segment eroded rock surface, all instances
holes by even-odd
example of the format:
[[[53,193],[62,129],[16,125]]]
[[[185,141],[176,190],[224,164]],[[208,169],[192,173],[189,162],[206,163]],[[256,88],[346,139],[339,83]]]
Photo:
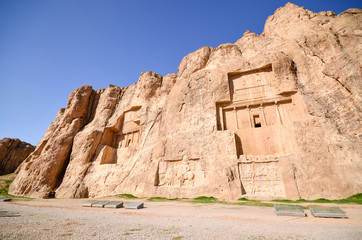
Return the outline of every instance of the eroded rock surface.
[[[267,19],[263,33],[259,35],[247,31],[235,44],[223,44],[216,48],[203,47],[185,57],[180,64],[178,73],[163,76],[150,72],[142,73],[137,83],[125,88],[114,86],[95,91],[88,85],[72,91],[66,108],[61,110],[32,154],[22,163],[17,176],[10,188],[10,193],[35,197],[46,197],[55,190],[57,197],[91,197],[124,193],[131,193],[138,196],[193,197],[204,195],[222,199],[253,198],[287,198],[291,199],[342,198],[362,192],[361,74],[362,10],[350,9],[336,16],[333,12],[314,13],[298,6],[288,3]]]
[[[35,148],[36,147],[32,145],[15,138],[5,138],[0,140],[0,175],[2,175],[14,172],[17,168],[28,156]]]

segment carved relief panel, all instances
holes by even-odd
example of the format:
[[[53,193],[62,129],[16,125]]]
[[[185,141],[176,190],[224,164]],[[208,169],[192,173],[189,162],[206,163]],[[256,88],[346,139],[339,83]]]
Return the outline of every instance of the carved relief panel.
[[[265,156],[261,157],[251,156],[246,156],[243,161],[239,162],[239,167],[240,179],[244,190],[244,194],[251,195],[267,196],[280,197],[285,197],[285,193],[284,184],[281,175],[278,158],[273,156]]]
[[[156,178],[155,184],[156,186],[175,187],[189,187],[202,186],[205,175],[204,177],[204,171],[202,170],[199,158],[190,158],[184,157],[183,159],[169,160],[164,160],[159,162],[158,168],[156,172]]]
[[[229,81],[231,93],[231,97],[233,101],[241,101],[254,99],[258,99],[266,97],[274,96],[275,94],[272,88],[271,89],[268,83],[268,79],[270,81],[273,77],[272,67],[273,66],[269,65],[261,69],[248,71],[241,73],[229,74]]]

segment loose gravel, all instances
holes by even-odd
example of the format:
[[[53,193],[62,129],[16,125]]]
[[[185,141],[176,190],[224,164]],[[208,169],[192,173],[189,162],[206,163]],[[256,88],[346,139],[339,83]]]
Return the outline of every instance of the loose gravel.
[[[0,202],[0,218],[0,239],[128,239],[170,239],[174,240],[187,239],[246,239],[250,240],[289,239],[362,239],[362,205],[346,205],[341,208],[348,214],[349,219],[334,219],[314,218],[307,209],[307,217],[276,216],[273,208],[267,207],[258,207],[218,204],[198,204],[179,201],[169,201],[151,202],[145,201],[145,209],[114,209],[81,207],[81,203],[86,199],[41,199],[32,201]],[[106,198],[110,200],[120,200],[118,199]],[[127,203],[132,200],[123,200]]]

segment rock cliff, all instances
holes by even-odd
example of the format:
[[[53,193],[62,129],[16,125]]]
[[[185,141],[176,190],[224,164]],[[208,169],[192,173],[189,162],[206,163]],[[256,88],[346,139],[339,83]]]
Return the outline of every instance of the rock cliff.
[[[362,191],[361,73],[362,13],[361,9],[350,9],[336,16],[332,11],[315,13],[298,6],[288,3],[267,19],[263,33],[259,35],[247,31],[235,44],[223,44],[216,48],[203,47],[183,58],[177,72],[163,76],[150,72],[142,73],[137,83],[125,88],[110,85],[107,89],[94,90],[89,86],[83,86],[71,92],[66,108],[61,109],[32,154],[22,164],[10,189],[11,194],[35,197],[46,197],[53,191],[59,198],[90,197],[123,193],[131,193],[138,196],[191,197],[206,195],[224,199],[236,199],[243,196],[250,198],[287,198],[291,199],[344,198]]]
[[[28,143],[20,141],[19,139],[5,138],[0,140],[0,175],[2,175],[14,172],[17,168],[28,156],[33,150],[34,152],[35,147]]]

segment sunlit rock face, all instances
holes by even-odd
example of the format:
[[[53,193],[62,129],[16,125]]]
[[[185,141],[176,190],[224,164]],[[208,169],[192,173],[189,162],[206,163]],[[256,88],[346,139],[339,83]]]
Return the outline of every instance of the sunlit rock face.
[[[35,148],[34,146],[28,143],[22,141],[16,138],[4,138],[0,140],[0,175],[9,174],[9,173],[13,173],[17,168],[28,156]]]
[[[170,198],[183,197],[212,196],[222,199],[236,199],[240,197],[272,199],[281,198],[295,199],[344,198],[362,191],[361,72],[361,32],[362,10],[350,9],[336,16],[333,12],[315,13],[289,3],[267,18],[263,34],[259,35],[247,31],[235,44],[224,44],[216,48],[203,47],[185,57],[180,64],[178,73],[163,76],[150,72],[142,73],[137,83],[125,88],[110,85],[107,89],[94,90],[89,86],[84,86],[71,92],[66,109],[61,109],[34,151],[19,168],[17,177],[9,189],[11,194],[35,197],[46,197],[53,191],[58,198],[91,197],[128,193],[140,196],[161,196]]]

